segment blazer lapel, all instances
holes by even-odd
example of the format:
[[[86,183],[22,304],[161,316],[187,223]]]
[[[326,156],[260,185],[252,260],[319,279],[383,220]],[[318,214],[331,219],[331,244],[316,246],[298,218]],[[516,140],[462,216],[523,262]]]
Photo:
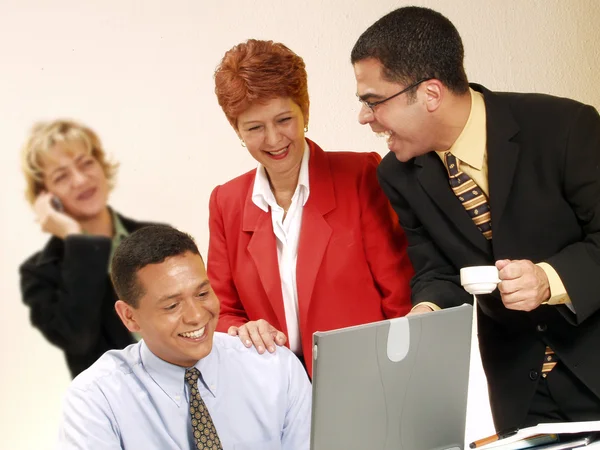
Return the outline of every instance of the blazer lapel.
[[[333,231],[324,216],[336,207],[333,183],[328,160],[325,152],[314,143],[307,139],[310,149],[309,172],[310,196],[303,209],[302,224],[298,248],[297,269],[297,283],[299,314],[301,323],[306,323],[307,316],[316,279],[325,253]]]
[[[41,253],[39,258],[37,262],[38,265],[46,264],[63,258],[64,252],[64,241],[56,236],[52,236],[47,243]]]
[[[448,180],[448,175],[444,166],[440,159],[435,152],[430,152],[414,159],[417,167],[417,179],[427,194],[448,217],[458,232],[462,234],[473,244],[485,253],[489,253],[491,250],[490,244],[480,231],[479,231],[458,199],[451,190]]]
[[[253,261],[266,294],[281,327],[283,332],[287,335],[287,327],[284,309],[275,235],[273,231],[272,222],[270,213],[265,212],[252,202],[252,188],[255,184],[251,183],[245,203],[242,228],[244,232],[252,232],[247,249]]]
[[[479,85],[471,85],[474,89],[483,93],[486,107],[487,127],[488,172],[490,195],[490,203],[492,222],[492,232],[499,227],[510,193],[519,156],[519,144],[510,140],[518,133],[519,128],[508,107],[497,94],[495,94]]]

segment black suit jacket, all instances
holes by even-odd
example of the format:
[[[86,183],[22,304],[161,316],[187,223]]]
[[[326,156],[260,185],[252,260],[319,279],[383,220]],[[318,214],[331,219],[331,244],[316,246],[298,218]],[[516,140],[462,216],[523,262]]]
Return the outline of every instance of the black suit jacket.
[[[575,315],[565,306],[542,305],[530,313],[506,310],[502,303],[498,291],[478,298],[478,332],[483,365],[488,379],[492,411],[497,429],[520,426],[525,418],[540,375],[545,346],[550,345],[564,364],[600,398],[600,206],[600,118],[594,108],[572,100],[537,94],[494,93],[477,84],[471,86],[484,94],[486,108],[488,169],[493,241],[489,243],[475,226],[450,188],[446,171],[439,157],[433,151],[401,164],[391,152],[383,159],[378,172],[380,183],[396,212],[408,238],[408,252],[416,273],[412,281],[413,304],[428,300],[446,308],[473,300],[460,286],[459,271],[461,267],[492,264],[499,259],[528,259],[536,263],[545,261],[555,268],[562,280],[576,310]]]
[[[30,316],[32,324],[39,329],[50,342],[64,350],[70,372],[73,378],[87,368],[105,352],[111,349],[121,349],[135,341],[114,310],[114,304],[117,298],[108,275],[108,269],[111,246],[111,239],[99,236],[73,235],[63,240],[53,236],[44,248],[27,259],[20,267],[21,289],[24,303],[30,307]],[[137,222],[119,215],[124,226],[129,233],[149,224]]]

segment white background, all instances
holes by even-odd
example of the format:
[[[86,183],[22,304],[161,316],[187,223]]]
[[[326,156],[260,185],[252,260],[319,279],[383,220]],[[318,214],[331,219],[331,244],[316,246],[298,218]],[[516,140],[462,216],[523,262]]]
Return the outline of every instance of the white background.
[[[249,37],[282,41],[305,59],[309,76],[311,115],[309,136],[327,150],[386,151],[385,143],[355,121],[359,108],[349,56],[353,44],[366,27],[390,10],[410,3],[390,0],[306,0],[302,2],[267,0],[172,1],[161,0],[52,0],[0,0],[0,260],[2,313],[0,317],[0,446],[9,450],[51,448],[55,440],[62,395],[70,379],[61,352],[48,344],[38,331],[30,327],[27,308],[21,303],[16,266],[48,239],[41,233],[23,196],[24,183],[19,168],[18,152],[34,120],[69,117],[85,122],[98,132],[108,150],[121,164],[118,185],[111,198],[111,205],[132,218],[168,222],[194,235],[204,255],[208,246],[207,203],[212,187],[254,167],[254,162],[238,142],[214,97],[213,71],[226,50]],[[468,78],[494,90],[546,92],[600,106],[599,2],[594,0],[434,0],[410,2],[438,9],[455,23],[464,39]],[[483,375],[475,354],[466,439],[478,437],[492,431]]]

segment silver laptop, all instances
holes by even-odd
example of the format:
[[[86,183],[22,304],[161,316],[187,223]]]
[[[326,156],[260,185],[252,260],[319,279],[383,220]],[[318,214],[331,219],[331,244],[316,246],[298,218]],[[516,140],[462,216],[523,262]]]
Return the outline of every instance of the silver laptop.
[[[327,332],[316,332],[313,337],[313,398],[311,444],[313,450],[463,450],[464,442],[473,308],[469,304],[458,307],[420,315],[389,320]]]

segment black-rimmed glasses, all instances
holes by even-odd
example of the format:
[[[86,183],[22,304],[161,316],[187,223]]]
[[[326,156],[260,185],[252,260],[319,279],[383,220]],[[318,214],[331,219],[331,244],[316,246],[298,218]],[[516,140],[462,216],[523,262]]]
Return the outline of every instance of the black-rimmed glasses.
[[[392,99],[399,96],[424,82],[433,79],[431,78],[424,78],[410,85],[399,92],[391,96],[384,99],[373,102],[370,102],[366,100],[358,99],[362,104],[366,106],[374,113],[375,111],[375,107]]]

